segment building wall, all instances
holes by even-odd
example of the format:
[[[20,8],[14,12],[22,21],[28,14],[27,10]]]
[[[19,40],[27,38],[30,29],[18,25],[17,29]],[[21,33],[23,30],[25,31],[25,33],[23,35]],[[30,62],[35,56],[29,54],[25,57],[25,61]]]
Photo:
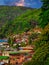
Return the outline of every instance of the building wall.
[[[18,63],[19,64],[23,62],[25,58],[25,56],[21,54],[19,55],[10,55],[10,64],[14,64]]]
[[[9,52],[8,51],[4,51],[2,54],[2,56],[9,56]]]

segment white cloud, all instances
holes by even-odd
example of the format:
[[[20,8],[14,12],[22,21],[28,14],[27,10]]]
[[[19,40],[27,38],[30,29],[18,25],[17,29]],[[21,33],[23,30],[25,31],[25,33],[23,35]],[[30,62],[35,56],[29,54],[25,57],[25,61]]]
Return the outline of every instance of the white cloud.
[[[17,6],[24,6],[25,4],[24,0],[20,0],[20,1],[14,4]]]
[[[30,2],[26,3],[25,0],[20,0],[17,2],[15,2],[15,5],[18,6],[27,6],[25,5],[29,6],[33,5],[34,7],[37,3],[32,0],[31,0],[32,2],[33,3],[28,3]]]

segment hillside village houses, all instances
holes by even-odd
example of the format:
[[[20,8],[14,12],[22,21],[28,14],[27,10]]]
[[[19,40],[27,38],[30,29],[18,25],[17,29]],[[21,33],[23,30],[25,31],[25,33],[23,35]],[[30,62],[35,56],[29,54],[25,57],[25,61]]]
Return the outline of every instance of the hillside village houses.
[[[0,42],[0,63],[1,63],[1,65],[5,64],[4,65],[7,65],[9,62],[10,64],[15,65],[15,64],[20,64],[21,65],[23,62],[25,62],[31,59],[33,54],[34,54],[34,50],[33,50],[34,46],[28,45],[29,42],[29,39],[28,39],[29,35],[31,35],[32,33],[31,31],[29,31],[27,33],[25,32],[23,34],[17,34],[17,35],[15,35],[13,37],[14,38],[14,43],[13,46],[16,46],[16,44],[21,44],[23,41],[26,45],[25,47],[21,47],[20,45],[19,50],[16,49],[13,49],[12,47],[9,46],[9,44],[7,42]],[[41,34],[41,32],[42,30],[40,28],[38,29],[38,28],[35,28],[33,30],[34,33],[38,33]],[[4,59],[3,57],[5,57]],[[4,56],[2,57],[2,56]],[[8,56],[6,57],[6,56]],[[9,57],[7,58],[7,57]],[[2,59],[1,58],[2,58]],[[6,59],[5,59],[6,58]],[[7,60],[6,60],[7,59]]]
[[[4,42],[4,43],[2,44],[3,46],[0,47],[1,48],[1,47],[4,48],[4,50],[0,49],[0,63],[1,63],[1,65],[7,65],[10,62],[13,65],[18,63],[18,64],[21,64],[26,61],[25,60],[31,59],[33,53],[33,48],[31,46],[26,46],[26,47],[19,47],[19,51],[16,50],[16,49],[13,49],[13,48],[8,47],[8,44]],[[14,52],[14,55],[10,53]],[[6,57],[9,57],[9,58],[6,58]],[[4,45],[5,45],[5,48]],[[28,53],[29,53],[29,56]],[[17,54],[17,53],[19,53]],[[14,58],[16,58],[14,59]],[[17,59],[15,60],[15,59]],[[16,53],[16,54],[15,54]],[[32,53],[32,54],[31,53]],[[26,55],[27,54],[27,55]],[[6,59],[5,58],[6,58]]]
[[[14,49],[9,47],[8,43],[6,42],[1,43],[1,45],[0,45],[0,63],[1,63],[1,65],[7,65],[10,62],[12,65],[14,65],[14,64],[22,64],[23,62],[25,62],[25,59],[27,61],[32,58],[32,55],[35,52],[33,51],[33,47],[32,46],[26,46],[26,47],[19,47],[19,50],[17,51],[17,49]],[[14,53],[14,55],[12,54],[11,53],[13,52]],[[4,50],[1,49],[4,48]],[[6,57],[9,57],[9,58],[6,58]],[[27,55],[26,54],[27,54]],[[28,54],[29,54],[29,55]],[[6,58],[6,59],[5,59]],[[15,59],[14,58],[15,58]],[[16,60],[15,60],[16,59]]]
[[[17,43],[21,45],[22,42],[26,44],[30,43],[29,42],[29,39],[28,39],[31,34],[34,33],[41,34],[42,29],[37,27],[35,28],[31,31],[25,32],[21,34],[18,34],[13,36],[15,44],[14,45],[14,46],[18,44]]]
[[[34,53],[33,49],[30,47],[31,48],[27,47],[29,48],[25,47],[20,47],[23,48],[18,51],[4,51],[1,56],[8,56],[10,58],[6,60],[3,59],[2,61],[5,63],[9,63],[10,60],[10,64],[14,64],[13,65],[18,63],[19,64],[23,63],[23,61],[27,60],[25,61],[29,60],[29,57],[31,60],[32,56],[33,52]],[[26,54],[27,54],[27,55],[26,56]],[[29,55],[28,56],[28,54],[29,54]]]
[[[26,35],[25,33],[21,35],[15,35],[14,38],[14,42],[15,42],[14,46],[17,44],[15,43],[21,44],[23,41],[26,45],[27,44],[29,40],[28,39],[28,35]]]

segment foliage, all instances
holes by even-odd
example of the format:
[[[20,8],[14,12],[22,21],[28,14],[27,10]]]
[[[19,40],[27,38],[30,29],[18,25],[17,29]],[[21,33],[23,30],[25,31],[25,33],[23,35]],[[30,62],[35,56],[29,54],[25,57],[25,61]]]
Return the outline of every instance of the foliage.
[[[0,56],[0,60],[6,60],[10,58],[7,56]]]
[[[21,50],[19,51],[15,52],[11,52],[9,53],[13,55],[14,54],[25,54],[30,52],[30,50]]]
[[[9,46],[13,46],[14,42],[14,39],[10,37],[8,39]]]
[[[39,15],[41,11],[40,9],[33,9],[31,10],[27,10],[24,14],[20,14],[22,15],[17,17],[12,21],[8,22],[1,28],[1,32],[2,34],[0,35],[5,35],[3,36],[8,37],[14,34],[22,33],[26,31],[32,29],[30,28],[34,28],[37,24],[38,18],[39,20]]]
[[[19,51],[19,44],[17,43],[18,44],[14,47],[17,48]]]
[[[42,33],[38,41],[39,43],[34,44],[37,46],[35,47],[37,47],[35,52],[32,58],[31,63],[30,65],[49,65],[49,61],[48,63],[49,59],[49,23],[44,29],[42,32]],[[26,63],[23,65],[28,65],[29,62],[30,64],[30,61]]]
[[[22,42],[20,46],[23,47],[27,46],[26,45],[25,42]]]
[[[29,37],[29,44],[32,44],[33,41],[38,38],[39,34],[38,33],[34,33],[34,31]]]
[[[26,13],[24,12],[30,9],[28,8],[22,7],[10,6],[0,6],[0,27],[1,27],[6,23],[14,20],[15,18],[23,13]]]
[[[42,0],[43,4],[42,9],[41,7],[42,11],[40,15],[40,20],[39,18],[40,22],[39,22],[41,27],[44,28],[49,22],[49,0]]]

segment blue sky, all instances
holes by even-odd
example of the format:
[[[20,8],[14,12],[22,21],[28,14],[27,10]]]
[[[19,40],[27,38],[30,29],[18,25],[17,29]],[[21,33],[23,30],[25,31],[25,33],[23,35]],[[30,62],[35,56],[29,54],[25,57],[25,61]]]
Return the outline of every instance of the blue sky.
[[[12,6],[10,5],[14,6],[12,5],[17,6],[24,6],[34,8],[39,8],[43,5],[42,4],[40,0],[0,0],[0,5],[7,5]]]

